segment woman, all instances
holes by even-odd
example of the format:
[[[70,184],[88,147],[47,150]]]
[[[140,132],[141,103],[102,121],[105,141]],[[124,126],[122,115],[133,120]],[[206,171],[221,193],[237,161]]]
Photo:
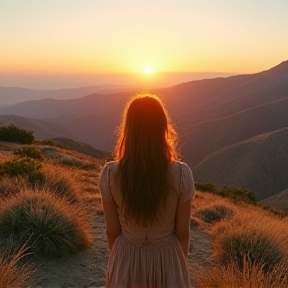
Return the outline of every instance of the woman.
[[[194,187],[191,170],[185,163],[179,161],[175,149],[176,135],[169,121],[168,116],[160,99],[152,95],[141,95],[135,97],[128,103],[124,112],[120,135],[116,149],[116,161],[106,163],[100,176],[99,185],[106,224],[107,237],[110,254],[107,271],[106,282],[106,288],[183,288],[190,287],[190,281],[187,263],[189,240],[189,226],[191,210],[191,201],[194,191]]]

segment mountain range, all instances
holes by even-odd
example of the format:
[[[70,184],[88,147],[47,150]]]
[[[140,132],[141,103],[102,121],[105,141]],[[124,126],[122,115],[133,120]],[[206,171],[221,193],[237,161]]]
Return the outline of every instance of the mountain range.
[[[72,99],[78,98],[94,93],[100,93],[104,94],[119,91],[123,91],[130,90],[132,86],[124,85],[99,85],[97,86],[93,86],[74,88],[69,88],[50,90],[36,90],[27,88],[13,87],[6,87],[0,86],[0,96],[1,94],[0,105],[3,106],[11,106],[9,105],[30,100],[55,99],[59,100]]]
[[[181,153],[184,161],[191,165],[196,181],[208,181],[223,185],[235,185],[250,188],[258,200],[262,200],[288,188],[288,149],[287,145],[288,123],[288,61],[285,61],[268,70],[254,74],[240,75],[223,78],[208,79],[188,82],[166,88],[145,90],[145,92],[154,93],[162,98],[179,133]],[[119,91],[115,93],[95,93],[79,98],[67,100],[47,99],[27,101],[0,108],[0,115],[12,115],[20,117],[26,123],[24,119],[28,118],[39,126],[43,126],[43,132],[35,132],[36,137],[49,138],[57,132],[57,137],[63,137],[87,143],[101,150],[112,151],[117,137],[117,126],[120,122],[123,109],[128,99],[135,94],[143,91],[132,89],[128,91]],[[0,125],[5,123],[0,119]]]

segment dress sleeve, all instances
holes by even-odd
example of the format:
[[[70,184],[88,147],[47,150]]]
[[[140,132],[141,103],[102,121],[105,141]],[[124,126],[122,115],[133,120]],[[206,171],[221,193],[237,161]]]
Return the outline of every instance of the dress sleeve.
[[[179,202],[182,202],[191,201],[192,198],[195,192],[194,182],[193,177],[191,170],[187,164],[185,163],[180,163],[181,173],[180,189],[180,193]]]
[[[106,201],[112,201],[113,199],[110,189],[110,171],[111,169],[109,163],[106,163],[101,172],[99,179],[98,187],[101,195],[102,199]]]

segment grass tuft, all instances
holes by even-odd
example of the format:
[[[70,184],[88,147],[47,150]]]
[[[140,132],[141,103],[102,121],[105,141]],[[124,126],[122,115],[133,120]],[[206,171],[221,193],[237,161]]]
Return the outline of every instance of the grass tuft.
[[[68,201],[53,194],[47,190],[40,189],[36,190],[25,190],[21,191],[14,197],[9,198],[2,203],[2,208],[0,212],[0,237],[9,241],[13,241],[13,248],[18,249],[26,243],[30,248],[32,253],[41,258],[51,258],[64,257],[77,252],[90,245],[91,241],[91,229],[88,216],[84,209],[78,204],[71,205]]]
[[[41,183],[36,186],[41,187],[48,190],[52,193],[56,194],[58,196],[64,197],[72,203],[79,202],[80,196],[79,189],[79,185],[73,176],[71,172],[67,169],[53,165],[48,165],[46,164],[42,170],[44,174],[44,179]]]
[[[229,263],[229,264],[225,266],[218,262],[214,267],[207,269],[203,268],[197,275],[197,282],[200,283],[199,287],[212,288],[242,288],[246,287],[253,288],[288,288],[288,261],[286,260],[282,261],[273,268],[270,272],[264,273],[262,268],[262,264],[257,265],[253,264],[249,261],[244,261],[243,269],[239,271],[239,267],[233,263]]]
[[[207,223],[212,223],[220,221],[229,216],[232,216],[233,214],[233,210],[223,205],[214,205],[214,206],[198,211],[197,215],[204,221]]]
[[[28,181],[28,179],[24,177],[13,177],[3,176],[1,177],[0,178],[0,199],[4,199],[8,197],[11,197],[15,195],[22,189],[29,186]]]
[[[245,261],[251,263],[251,265],[261,265],[262,269],[265,273],[272,270],[278,264],[285,259],[285,255],[281,248],[274,241],[270,239],[268,235],[260,232],[256,230],[255,231],[249,230],[251,231],[242,231],[239,233],[231,231],[230,233],[226,233],[225,237],[223,237],[218,248],[218,253],[217,257],[219,261],[225,265],[233,262],[241,271],[244,267]]]

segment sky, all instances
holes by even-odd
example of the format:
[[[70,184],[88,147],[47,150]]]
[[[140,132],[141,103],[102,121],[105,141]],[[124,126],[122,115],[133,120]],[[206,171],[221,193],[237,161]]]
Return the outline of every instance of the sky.
[[[65,79],[67,83],[78,76],[87,79],[93,75],[109,75],[121,73],[142,73],[149,66],[153,72],[160,73],[164,72],[225,73],[237,74],[254,73],[269,69],[287,59],[288,47],[287,29],[288,25],[288,0],[143,0],[0,0],[0,85],[20,85],[32,79],[36,82],[44,78]],[[87,83],[93,82],[92,77]]]

